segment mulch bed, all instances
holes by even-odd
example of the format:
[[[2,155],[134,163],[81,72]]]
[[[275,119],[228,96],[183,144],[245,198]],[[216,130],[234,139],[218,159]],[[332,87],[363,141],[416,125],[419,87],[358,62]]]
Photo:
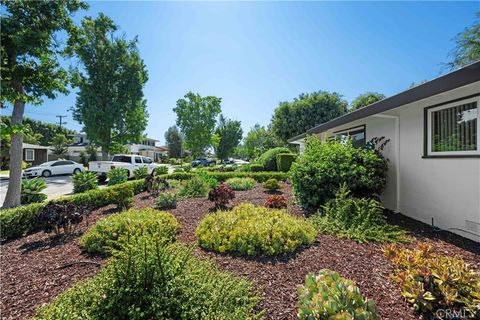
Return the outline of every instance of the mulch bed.
[[[263,297],[260,307],[266,310],[266,319],[296,319],[297,286],[303,283],[306,275],[324,268],[329,268],[356,282],[364,296],[375,300],[382,319],[421,319],[412,312],[402,298],[399,288],[388,276],[392,270],[388,261],[383,257],[381,245],[371,244],[359,244],[353,241],[340,239],[333,236],[319,235],[315,244],[296,253],[278,258],[259,257],[252,258],[207,252],[197,247],[194,253],[199,257],[212,259],[221,268],[246,277],[255,281],[257,288],[263,292]],[[1,245],[1,319],[24,319],[35,315],[35,308],[51,301],[57,295],[76,282],[96,274],[100,267],[94,264],[76,264],[62,268],[66,263],[82,261],[92,261],[101,264],[106,262],[100,258],[83,253],[78,245],[79,237],[89,228],[83,223],[77,230],[77,234],[66,240],[51,240],[49,236],[41,232]],[[429,226],[403,216],[393,214],[388,217],[390,221],[400,225],[411,231],[415,238],[429,243],[444,254],[460,256],[471,264],[475,269],[480,269],[480,246],[476,243],[446,232],[439,232]],[[171,211],[182,225],[182,229],[178,237],[179,241],[190,244],[195,244],[195,229],[202,218],[213,209],[212,203],[204,198],[179,201],[176,209]],[[250,202],[262,206],[269,194],[260,186],[248,191],[237,191],[232,206],[244,202]],[[299,216],[303,215],[302,209],[293,203],[290,187],[286,185],[283,192],[289,203],[288,212]],[[134,208],[153,207],[155,199],[145,194],[135,196]],[[93,211],[89,219],[90,225],[99,218],[114,212],[113,205]],[[408,245],[413,247],[415,243]]]

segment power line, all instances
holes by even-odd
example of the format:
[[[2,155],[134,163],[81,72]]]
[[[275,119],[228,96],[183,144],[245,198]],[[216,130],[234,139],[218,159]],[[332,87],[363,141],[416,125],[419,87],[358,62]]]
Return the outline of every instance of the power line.
[[[62,122],[62,119],[67,117],[68,116],[56,115],[57,118],[59,118],[59,125],[61,130],[63,124],[67,124],[67,122]]]

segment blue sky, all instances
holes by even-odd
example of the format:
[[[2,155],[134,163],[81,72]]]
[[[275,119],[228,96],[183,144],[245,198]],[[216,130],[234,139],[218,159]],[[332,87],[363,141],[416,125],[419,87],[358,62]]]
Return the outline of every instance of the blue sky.
[[[245,133],[256,123],[267,125],[278,102],[292,99],[301,93],[322,90],[339,92],[350,102],[359,94],[368,91],[378,91],[388,96],[404,90],[413,82],[434,78],[447,71],[442,64],[448,61],[448,54],[454,46],[453,37],[473,22],[475,12],[480,10],[479,2],[218,2],[91,2],[89,11],[76,15],[76,22],[84,15],[95,16],[102,11],[117,23],[129,39],[138,34],[140,52],[149,72],[149,79],[144,91],[150,115],[147,136],[163,141],[164,131],[176,121],[172,110],[176,101],[189,91],[221,97],[223,114],[241,121]],[[60,96],[55,100],[46,100],[42,107],[27,106],[26,116],[48,122],[56,122],[55,115],[68,115],[66,126],[80,131],[81,126],[72,120],[68,108],[75,104],[75,92],[67,96]]]

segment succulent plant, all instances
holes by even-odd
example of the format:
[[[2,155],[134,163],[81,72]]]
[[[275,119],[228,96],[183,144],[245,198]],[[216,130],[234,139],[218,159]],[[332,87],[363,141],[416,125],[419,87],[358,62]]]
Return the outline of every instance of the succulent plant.
[[[47,187],[45,179],[39,178],[34,178],[32,179],[23,179],[21,186],[21,204],[26,204],[40,202],[44,201],[48,197],[43,193],[40,192]]]

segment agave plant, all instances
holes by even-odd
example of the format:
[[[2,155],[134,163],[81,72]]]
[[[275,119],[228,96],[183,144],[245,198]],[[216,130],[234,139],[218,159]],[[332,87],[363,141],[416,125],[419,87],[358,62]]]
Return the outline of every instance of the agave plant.
[[[44,201],[47,197],[46,194],[40,192],[47,187],[45,179],[39,178],[35,178],[30,180],[26,179],[22,179],[21,192],[21,203],[26,204]]]
[[[74,193],[79,193],[98,188],[98,180],[97,175],[93,172],[85,171],[83,172],[79,172],[73,175],[72,178],[74,189],[73,188]]]

